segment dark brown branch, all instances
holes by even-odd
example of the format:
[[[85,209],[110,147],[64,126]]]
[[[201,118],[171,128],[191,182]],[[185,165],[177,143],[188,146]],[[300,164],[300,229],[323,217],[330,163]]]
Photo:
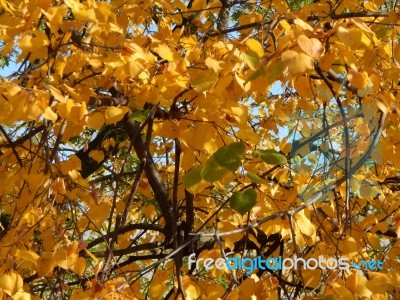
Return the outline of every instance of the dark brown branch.
[[[194,226],[194,195],[185,189],[185,193],[186,207],[185,206],[186,214],[186,219],[185,234],[185,238],[186,240],[189,236],[189,232],[190,234],[193,230]]]
[[[218,14],[217,25],[217,30],[220,32],[224,30],[228,27],[229,21],[229,15],[230,1],[228,0],[220,0],[222,6]]]
[[[105,149],[102,145],[103,141],[112,135],[118,134],[119,127],[108,125],[97,134],[97,135],[88,145],[87,149],[83,148],[79,150],[75,155],[80,159],[81,163],[81,168],[82,168],[80,172],[83,178],[87,178],[88,177],[95,172],[108,160],[110,155],[118,150],[118,146],[112,147]],[[99,162],[90,157],[89,155],[92,150],[100,150],[104,152],[104,159]]]
[[[344,110],[342,103],[338,94],[334,89],[332,84],[328,78],[325,75],[320,68],[318,60],[317,62],[316,60],[314,65],[315,69],[318,74],[329,88],[338,106],[343,120],[343,124],[345,140],[345,175],[346,191],[345,202],[346,224],[349,220],[350,216],[350,171],[351,167],[350,152],[350,142],[348,122],[348,118],[346,113]],[[345,230],[342,232],[345,233]]]
[[[65,119],[62,124],[58,134],[57,137],[55,144],[51,153],[49,159],[48,163],[51,164],[55,157],[57,153],[58,148],[65,131],[65,130],[67,126],[67,122]]]
[[[317,21],[321,19],[324,19],[328,17],[331,19],[336,20],[350,18],[360,18],[373,17],[377,18],[382,17],[387,17],[389,13],[385,12],[372,12],[368,11],[352,12],[347,13],[337,14],[333,11],[331,13],[326,16],[309,16],[306,21]]]
[[[17,160],[20,167],[23,167],[23,164],[21,159],[15,147],[16,147],[15,143],[13,142],[3,127],[0,124],[0,130],[6,139],[8,143],[12,149],[13,153]]]
[[[246,29],[251,29],[260,26],[264,24],[268,24],[272,22],[272,20],[265,22],[260,21],[242,25],[240,26],[230,28],[223,30],[210,33],[207,33],[202,39],[202,41],[203,43],[209,39],[209,38],[217,36],[234,32]]]
[[[144,167],[144,171],[155,196],[157,202],[160,208],[161,212],[166,224],[166,228],[172,228],[172,214],[170,202],[168,199],[168,194],[167,190],[162,181],[162,179],[153,162],[150,156],[146,158],[145,156],[147,152],[145,150],[145,146],[140,136],[140,123],[134,121],[130,121],[126,118],[124,121],[125,128],[127,132],[135,150],[140,160],[146,159],[146,163]],[[168,233],[171,235],[171,232]]]
[[[129,103],[128,99],[127,99],[123,97],[101,96],[98,96],[100,97],[90,97],[89,103],[87,103],[91,106],[111,106],[124,105],[128,105]]]
[[[180,237],[178,231],[178,224],[179,220],[178,209],[178,193],[179,177],[179,173],[181,153],[181,147],[178,139],[175,139],[175,160],[174,175],[173,184],[172,207],[172,220],[173,248],[174,250],[178,249],[180,245]],[[183,257],[181,252],[177,252],[174,258],[175,262],[175,268],[178,284],[178,293],[175,295],[177,300],[178,294],[182,295],[182,299],[185,299],[185,295],[183,285],[181,272],[182,262]]]
[[[31,138],[41,131],[46,127],[44,124],[41,125],[33,129],[27,134],[19,138],[15,141],[14,140],[13,145],[18,146],[25,142],[27,140]],[[0,143],[0,148],[8,148],[12,147],[12,145],[8,143],[2,143],[1,145]]]
[[[156,242],[154,243],[150,243],[142,244],[134,246],[131,246],[127,248],[123,249],[117,249],[112,251],[114,257],[119,256],[127,255],[136,252],[140,251],[144,251],[158,248],[162,246],[161,244]],[[103,257],[107,256],[108,252],[106,251],[96,251],[98,252],[93,252],[91,253],[97,257]],[[85,252],[84,257],[88,257],[88,256]]]

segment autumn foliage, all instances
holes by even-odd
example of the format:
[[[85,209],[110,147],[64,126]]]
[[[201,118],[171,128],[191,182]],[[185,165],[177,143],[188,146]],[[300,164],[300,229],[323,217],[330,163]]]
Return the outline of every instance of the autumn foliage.
[[[400,273],[400,137],[398,88],[400,76],[399,1],[193,0],[109,0],[0,0],[0,64],[14,67],[12,72],[0,78],[0,299],[355,299],[399,299]],[[254,270],[251,275],[241,270],[188,268],[188,256],[194,252],[198,258],[256,257],[347,258],[351,262],[383,260],[383,270],[330,269]]]

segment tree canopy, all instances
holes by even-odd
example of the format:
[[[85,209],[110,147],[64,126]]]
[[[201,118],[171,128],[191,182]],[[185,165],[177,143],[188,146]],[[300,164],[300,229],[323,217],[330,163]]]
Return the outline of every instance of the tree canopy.
[[[13,66],[13,72],[0,78],[0,299],[385,299],[397,299],[400,292],[400,172],[400,128],[398,90],[400,74],[399,2],[393,1],[207,0],[14,0],[0,0],[0,66]],[[194,252],[196,259],[257,258],[348,259],[350,263],[375,260],[383,262],[382,268],[322,268],[262,269],[196,268],[188,259]]]

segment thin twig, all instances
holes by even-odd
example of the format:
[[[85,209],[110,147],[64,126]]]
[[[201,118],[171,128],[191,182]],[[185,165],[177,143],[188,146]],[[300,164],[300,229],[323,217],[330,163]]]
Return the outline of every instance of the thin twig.
[[[329,88],[338,106],[343,120],[343,124],[345,140],[345,185],[346,183],[345,189],[346,193],[345,194],[345,222],[342,234],[345,235],[346,233],[347,226],[350,220],[350,179],[351,181],[350,174],[351,165],[350,154],[350,143],[348,122],[348,118],[338,94],[335,90],[332,84],[320,68],[318,60],[314,62],[315,69],[318,74]]]
[[[181,154],[181,147],[178,139],[175,139],[175,160],[174,175],[173,184],[172,207],[172,216],[173,250],[179,249],[180,239],[177,226],[179,221],[178,210],[178,193],[179,177],[179,173]],[[182,299],[185,300],[185,296],[183,284],[181,271],[182,263],[183,255],[182,257],[182,252],[178,252],[174,257],[175,263],[175,268],[178,284],[178,291],[175,296],[175,299],[177,299],[179,295],[182,295]]]
[[[12,149],[13,153],[17,160],[20,167],[23,167],[23,164],[21,158],[16,150],[14,142],[11,139],[3,127],[0,124],[0,130],[6,139],[8,143]]]

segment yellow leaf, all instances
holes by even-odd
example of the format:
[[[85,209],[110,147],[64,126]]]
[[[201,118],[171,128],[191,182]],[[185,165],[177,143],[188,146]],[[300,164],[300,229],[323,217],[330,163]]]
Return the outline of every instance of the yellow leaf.
[[[108,18],[115,19],[115,15],[112,13],[111,9],[112,9],[110,4],[106,2],[97,2],[93,1],[95,8],[94,10],[97,18],[91,21],[98,22],[106,22],[110,19]]]
[[[51,188],[51,190],[52,194],[56,195],[58,194],[65,195],[66,193],[66,191],[65,182],[63,178],[57,178],[55,182],[53,184]]]
[[[200,93],[202,92],[206,92],[207,91],[215,85],[218,80],[218,75],[212,70],[208,70],[206,71],[201,73],[197,78],[193,79],[191,84],[194,90]]]
[[[225,247],[232,249],[234,249],[234,243],[235,243],[242,238],[242,235],[240,234],[233,234],[225,237],[223,244],[224,242]],[[223,221],[219,223],[218,224],[218,229],[222,231],[220,232],[224,232],[236,230],[239,228],[236,225],[229,221]]]
[[[86,268],[86,262],[84,258],[82,257],[78,257],[76,261],[72,266],[72,270],[77,274],[80,276],[83,275],[84,272]]]
[[[400,63],[400,44],[396,44],[396,46],[394,48],[393,55],[397,62]]]
[[[54,124],[57,121],[58,115],[49,107],[48,106],[45,110],[45,112],[42,116],[46,119],[52,121]]]
[[[252,13],[241,14],[238,21],[239,21],[239,25],[244,25],[252,23],[261,21],[263,17],[262,16],[260,13],[250,12]]]
[[[129,111],[129,108],[125,106],[119,107],[113,106],[109,106],[111,107],[108,107],[105,113],[105,122],[108,124],[115,124],[123,119],[124,115]]]
[[[164,59],[165,59],[170,62],[174,61],[174,53],[171,49],[171,48],[164,44],[162,44],[160,45],[154,49],[157,53],[158,54]]]
[[[19,291],[13,296],[13,300],[32,300],[32,296],[31,293],[25,292],[22,290]]]
[[[91,253],[91,252],[86,249],[84,249],[88,256],[93,259],[93,261],[97,264],[99,262],[98,258]]]
[[[22,90],[20,86],[13,84],[10,83],[6,81],[2,83],[2,87],[3,86],[6,91],[7,89],[7,95],[11,97],[13,97],[15,96]]]
[[[63,86],[68,94],[77,101],[79,102],[83,102],[81,100],[84,95],[83,95],[76,90],[76,89],[71,87],[67,84],[64,83]]]
[[[94,299],[91,294],[92,294],[92,292],[91,290],[83,291],[82,288],[78,288],[80,289],[75,289],[71,295],[71,300],[92,300]]]
[[[381,81],[379,73],[378,74],[374,73],[370,74],[369,75],[369,80],[372,85],[372,93],[378,92],[381,84]]]
[[[260,281],[259,277],[255,274],[251,274],[250,276],[245,279],[239,287],[240,297],[240,299],[249,299],[254,300],[259,298],[255,297],[256,294],[261,282]]]
[[[390,280],[388,275],[386,274],[381,273],[377,272],[368,272],[368,273],[372,278],[366,283],[366,287],[373,293],[376,294],[383,294],[387,291],[389,284]]]
[[[109,214],[110,206],[105,202],[104,202],[97,206],[92,206],[87,215],[92,224],[93,222],[96,227],[100,227],[104,221],[105,221]]]
[[[23,266],[27,268],[31,268],[36,265],[39,255],[35,252],[31,250],[25,250],[17,249],[16,256],[22,265]]]
[[[21,276],[16,272],[13,271],[9,273],[4,273],[0,275],[0,289],[3,289],[8,295],[12,296],[16,294],[23,286],[23,280]]]
[[[78,0],[64,0],[64,2],[71,10],[76,20],[88,20],[88,16],[86,12],[87,10],[86,6],[83,4]]]
[[[86,103],[84,102],[82,102],[82,104],[75,105],[71,107],[70,119],[74,122],[79,124],[82,120],[87,112],[86,107]]]
[[[98,162],[100,162],[104,160],[104,152],[102,151],[96,150],[92,150],[91,152],[90,150],[89,157],[90,157]]]
[[[340,251],[350,258],[350,260],[353,256],[357,255],[359,248],[356,241],[353,237],[347,236],[347,237],[340,241],[339,246]]]
[[[294,82],[294,87],[297,92],[298,92],[299,96],[304,97],[312,97],[313,95],[313,91],[312,86],[310,81],[307,77],[303,76],[296,78],[296,80]]]
[[[168,289],[165,283],[165,282],[169,280],[168,275],[169,274],[165,271],[158,270],[154,275],[154,279],[151,283],[149,288],[150,298],[153,299],[160,299],[161,297],[167,290]]]
[[[214,72],[218,74],[222,69],[223,71],[223,67],[221,67],[221,64],[223,64],[223,61],[219,61],[213,58],[209,57],[208,56],[205,60],[205,65],[214,71]]]
[[[44,13],[51,24],[58,25],[62,23],[63,21],[64,16],[67,14],[68,8],[65,4],[62,4],[58,6],[51,7],[46,11],[44,11]]]
[[[316,234],[316,229],[314,225],[306,215],[304,210],[302,210],[295,215],[295,221],[297,225],[297,226],[302,233],[310,237],[311,237]]]
[[[264,50],[262,45],[258,40],[250,38],[251,39],[247,39],[245,43],[249,48],[251,50],[257,53],[258,57],[260,58],[264,56]]]
[[[72,155],[69,160],[65,161],[62,162],[58,164],[59,169],[66,175],[67,174],[72,170],[80,170],[81,168],[81,162],[79,158],[75,155]]]
[[[73,100],[69,99],[66,99],[68,100],[64,103],[59,103],[57,106],[57,111],[61,118],[65,119],[69,119],[69,115],[70,115],[72,107],[74,104]]]
[[[306,30],[313,31],[313,27],[311,25],[300,18],[295,18],[294,20],[294,24],[295,24],[300,27],[304,30]],[[289,27],[290,29],[290,26],[291,25],[287,24]]]
[[[9,7],[8,6],[8,2],[5,0],[0,0],[0,6],[4,8],[7,12],[13,15],[13,13]]]
[[[319,59],[323,51],[323,46],[321,42],[318,39],[312,38],[311,39],[304,35],[300,35],[297,39],[298,44],[301,49],[308,55],[316,59]]]
[[[235,77],[236,81],[241,88],[246,92],[248,92],[250,90],[251,86],[250,84],[246,84],[246,79],[242,78],[239,73],[235,73]]]
[[[357,271],[356,271],[354,272],[353,272],[347,277],[346,282],[346,287],[351,291],[356,294],[360,296],[369,298],[372,294],[372,292],[367,288],[367,284],[368,280]]]
[[[200,299],[221,299],[224,293],[225,293],[225,289],[220,285],[212,282],[210,279],[210,281],[204,280],[206,281],[197,282],[197,284],[199,284],[201,292],[200,295]],[[214,268],[211,272],[218,270],[217,268]],[[221,256],[217,257],[215,258],[217,259],[221,257]]]
[[[358,89],[360,89],[364,88],[367,83],[367,80],[368,76],[365,71],[365,73],[360,73],[356,71],[350,70],[349,71],[347,75],[347,78],[352,85]]]
[[[304,280],[304,283],[306,286],[315,288],[319,285],[321,278],[322,274],[321,270],[317,269],[313,270],[309,269],[306,269],[302,271],[302,275]]]
[[[58,248],[55,253],[54,255],[55,263],[58,266],[64,269],[68,269],[68,261],[67,252],[65,248]]]
[[[309,56],[303,53],[299,53],[295,51],[291,50],[286,50],[288,51],[283,52],[281,57],[283,62],[287,67],[289,72],[293,74],[294,75],[299,75],[303,74],[308,70],[313,68],[313,59]]]
[[[344,287],[342,282],[334,282],[333,286],[327,285],[327,290],[326,288],[325,295],[327,296],[329,295],[331,299],[340,299],[345,300],[350,299],[354,299],[354,295],[345,287]]]
[[[363,32],[358,28],[351,28],[349,29],[342,26],[339,26],[337,30],[337,35],[340,40],[347,46],[351,49],[356,49],[358,48],[364,44],[368,43],[369,40]]]
[[[31,52],[36,51],[44,51],[45,47],[50,44],[49,40],[44,32],[39,30],[35,30],[33,34],[34,35],[26,34],[19,40],[18,45],[23,51],[27,51]]]
[[[50,85],[46,86],[50,91],[52,95],[53,95],[56,100],[62,103],[64,103],[66,100],[64,95],[56,88]]]
[[[98,112],[96,112],[87,117],[87,125],[92,128],[96,130],[98,130],[102,128],[105,122],[105,120],[104,113]]]
[[[197,300],[200,295],[197,291],[195,286],[193,285],[191,285],[187,287],[186,286],[185,291],[186,299],[191,300]]]

